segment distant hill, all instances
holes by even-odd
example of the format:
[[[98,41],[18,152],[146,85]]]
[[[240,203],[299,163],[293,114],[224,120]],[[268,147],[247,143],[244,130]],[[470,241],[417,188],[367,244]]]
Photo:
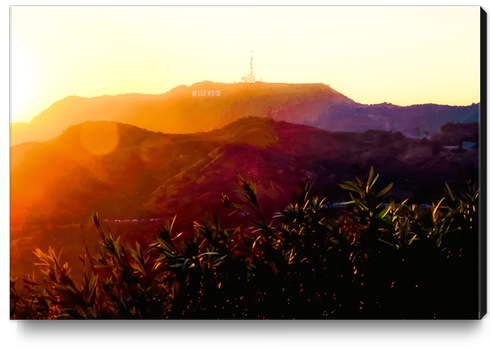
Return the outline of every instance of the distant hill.
[[[450,121],[466,123],[479,121],[479,104],[468,106],[419,105],[404,107],[387,104],[373,105],[362,105],[336,91],[327,85],[321,84],[245,83],[215,83],[206,81],[187,86],[179,86],[166,93],[157,95],[129,94],[88,98],[71,96],[58,101],[27,123],[11,123],[11,145],[34,141],[41,142],[49,140],[59,135],[68,127],[85,121],[110,120],[132,125],[148,130],[169,133],[190,133],[206,131],[220,128],[243,117],[251,116],[266,117],[279,121],[315,126],[326,130],[360,132],[372,129],[399,131],[408,136],[415,136],[414,127],[418,125],[432,133],[440,126]]]
[[[463,141],[478,143],[480,136],[479,127],[479,123],[465,123],[456,122],[458,123],[450,122],[441,126],[435,134],[431,136],[431,140],[439,142],[443,145],[461,145]]]
[[[443,125],[449,122],[455,122],[466,123],[479,122],[479,113],[480,103],[467,106],[453,106],[430,104],[408,106],[404,107],[385,103],[374,105],[348,104],[335,104],[326,112],[321,114],[316,120],[304,123],[317,127],[334,131],[352,131],[361,132],[370,129],[376,129],[390,131],[401,131],[405,136],[416,137],[415,126],[420,126],[422,130],[427,129],[432,135]]]
[[[302,180],[315,179],[314,193],[327,196],[329,203],[350,199],[337,184],[353,178],[353,165],[359,164],[367,170],[372,166],[381,174],[379,187],[394,181],[393,196],[400,200],[410,198],[413,203],[430,201],[446,182],[454,184],[463,172],[470,177],[478,177],[478,148],[461,151],[442,149],[433,152],[431,141],[408,138],[399,133],[371,130],[361,133],[331,132],[308,126],[275,121],[269,118],[245,117],[222,128],[205,133],[183,134],[163,134],[124,124],[106,121],[86,122],[70,127],[59,136],[44,143],[31,142],[11,147],[11,261],[13,271],[20,271],[16,264],[32,264],[35,260],[30,252],[36,247],[65,247],[65,254],[76,258],[83,249],[84,236],[90,245],[98,236],[89,226],[91,213],[96,212],[116,234],[138,240],[144,245],[156,228],[155,224],[138,222],[118,223],[113,220],[170,218],[177,214],[176,232],[190,230],[192,221],[201,218],[207,213],[216,212],[225,227],[230,227],[229,212],[220,201],[221,191],[235,199],[236,173],[257,181],[259,202],[267,216],[286,207],[292,191],[298,191]],[[93,146],[100,142],[113,151],[103,155],[94,155],[102,149]],[[111,133],[115,134],[114,141],[99,141],[98,136],[108,137]],[[80,223],[86,227],[82,233]]]

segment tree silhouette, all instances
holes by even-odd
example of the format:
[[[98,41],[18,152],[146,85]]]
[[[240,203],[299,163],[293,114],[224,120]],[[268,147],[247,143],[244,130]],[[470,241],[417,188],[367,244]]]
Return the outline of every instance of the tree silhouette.
[[[415,126],[414,129],[417,135],[417,138],[419,138],[421,134],[421,131],[422,127],[420,126]]]

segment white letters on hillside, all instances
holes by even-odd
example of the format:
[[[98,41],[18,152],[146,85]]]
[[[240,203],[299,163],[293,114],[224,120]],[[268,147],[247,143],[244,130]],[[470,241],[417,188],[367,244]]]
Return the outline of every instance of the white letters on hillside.
[[[219,90],[200,90],[198,91],[192,91],[192,95],[193,97],[198,96],[219,96],[221,95],[221,91]]]

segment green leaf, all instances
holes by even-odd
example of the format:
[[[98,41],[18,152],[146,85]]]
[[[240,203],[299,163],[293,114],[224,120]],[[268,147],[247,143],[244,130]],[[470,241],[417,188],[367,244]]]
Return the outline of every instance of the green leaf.
[[[177,214],[176,214],[173,219],[169,229],[169,235],[173,229],[174,224],[177,216]]]
[[[421,239],[416,236],[418,235],[413,235],[415,236],[411,238],[408,242],[408,243],[410,246],[412,242],[415,241],[420,241]]]
[[[367,186],[369,186],[372,179],[373,179],[374,173],[374,169],[375,168],[371,167],[369,175],[367,182]]]
[[[455,200],[451,190],[447,183],[445,183],[446,188],[449,195],[452,201],[454,201]]]
[[[394,249],[395,249],[394,245],[391,243],[387,241],[383,240],[380,238],[377,239],[377,240],[383,243],[388,245]]]
[[[90,306],[87,310],[88,314],[88,316],[90,319],[94,319],[97,318],[97,315],[95,310],[91,307]]]
[[[391,206],[390,205],[386,206],[379,214],[378,212],[377,218],[383,219],[390,210],[391,208]]]
[[[384,195],[391,190],[391,189],[393,185],[393,183],[390,184],[382,190],[376,195],[376,198],[380,197]]]
[[[345,184],[338,184],[340,187],[346,190],[354,191],[355,192],[359,192],[359,188],[357,187],[355,187],[355,188],[349,185]]]
[[[201,257],[205,255],[220,255],[219,253],[215,252],[206,252],[199,254],[198,258],[199,257]]]
[[[396,214],[404,205],[408,200],[408,198],[404,200],[398,207],[395,211]]]
[[[24,282],[31,285],[39,285],[37,283],[30,281],[29,281],[25,279],[23,279]]]
[[[378,179],[379,177],[379,173],[374,179],[370,186],[370,190],[372,188]]]
[[[436,214],[442,202],[445,198],[444,196],[439,202],[434,209],[432,214],[433,216],[434,219],[436,216]]]
[[[354,199],[355,203],[359,205],[360,206],[362,210],[369,210],[369,208],[359,199]]]
[[[213,213],[213,218],[215,225],[216,230],[220,230],[220,225],[218,221],[218,219],[215,213]]]
[[[344,185],[345,184],[349,185],[355,188],[359,188],[359,184],[356,183],[351,181],[344,181]]]

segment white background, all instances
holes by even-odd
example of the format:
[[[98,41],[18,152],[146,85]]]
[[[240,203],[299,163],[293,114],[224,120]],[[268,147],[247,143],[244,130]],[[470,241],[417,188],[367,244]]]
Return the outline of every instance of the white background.
[[[189,345],[212,346],[232,345],[237,346],[296,346],[337,344],[351,346],[447,346],[490,346],[490,319],[488,315],[481,321],[283,321],[253,322],[239,321],[157,321],[147,321],[45,322],[9,322],[8,284],[9,260],[7,255],[9,251],[9,65],[9,5],[39,5],[33,1],[1,1],[0,11],[1,49],[2,64],[0,77],[2,91],[1,96],[2,119],[0,130],[0,150],[2,162],[1,173],[1,220],[2,246],[0,298],[1,330],[0,341],[2,346],[116,346],[144,346],[148,344],[166,346],[185,346]],[[418,1],[408,3],[412,5],[477,5],[490,12],[490,0],[479,1],[471,1]],[[47,5],[132,5],[137,3],[128,1],[90,1],[86,2],[64,1],[52,1],[43,3]],[[360,1],[306,1],[301,5],[366,5]],[[142,1],[137,5],[186,4],[199,4],[198,2]],[[379,1],[368,3],[372,5],[405,5],[400,1]],[[265,4],[297,4],[297,2],[269,1]],[[233,0],[232,4],[264,4],[257,1],[242,3]],[[215,1],[207,3],[218,5],[228,3]]]

